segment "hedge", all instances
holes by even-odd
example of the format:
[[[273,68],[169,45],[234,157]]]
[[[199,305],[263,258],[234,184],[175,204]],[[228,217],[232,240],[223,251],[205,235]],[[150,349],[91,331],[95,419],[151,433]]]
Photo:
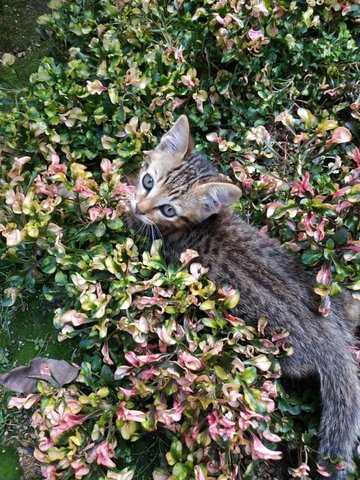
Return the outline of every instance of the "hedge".
[[[61,341],[77,338],[83,353],[79,381],[59,390],[40,382],[39,393],[11,401],[14,406],[34,407],[33,422],[37,437],[36,458],[43,464],[44,479],[130,480],[141,476],[131,445],[152,439],[160,448],[148,470],[154,479],[232,479],[240,471],[244,478],[276,478],[276,469],[265,462],[279,460],[285,451],[289,457],[288,474],[293,478],[310,478],[310,467],[316,470],[316,399],[280,382],[278,357],[291,354],[285,333],[264,338],[265,318],[260,319],[257,331],[229,313],[241,298],[235,290],[214,285],[199,262],[188,263],[196,253],[184,252],[181,265],[168,265],[163,259],[159,242],[152,244],[127,229],[122,218],[133,189],[127,179],[142,163],[142,151],[152,149],[181,112],[189,115],[197,147],[211,157],[220,170],[233,178],[245,192],[235,209],[299,255],[316,277],[320,314],[329,315],[332,296],[347,288],[359,299],[360,283],[359,203],[360,199],[360,151],[358,147],[360,110],[359,67],[355,31],[360,12],[359,2],[342,0],[272,1],[251,0],[139,1],[84,0],[80,2],[50,1],[51,13],[38,18],[44,40],[53,38],[66,54],[64,61],[44,57],[37,72],[30,77],[28,87],[11,98],[0,89],[1,180],[0,189],[0,255],[8,270],[1,304],[13,305],[21,292],[42,286],[45,299],[59,302],[53,318]],[[13,56],[4,54],[1,68],[12,68]]]

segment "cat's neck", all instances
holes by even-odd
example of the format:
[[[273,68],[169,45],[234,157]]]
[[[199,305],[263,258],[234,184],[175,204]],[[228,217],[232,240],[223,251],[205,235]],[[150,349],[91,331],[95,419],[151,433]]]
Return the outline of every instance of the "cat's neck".
[[[189,225],[181,229],[173,231],[170,230],[163,232],[163,237],[164,249],[166,256],[173,262],[178,262],[180,256],[183,251],[190,249],[198,250],[205,247],[208,240],[216,234],[218,236],[223,229],[231,224],[235,215],[230,209],[227,209],[218,214],[215,214],[196,225]]]

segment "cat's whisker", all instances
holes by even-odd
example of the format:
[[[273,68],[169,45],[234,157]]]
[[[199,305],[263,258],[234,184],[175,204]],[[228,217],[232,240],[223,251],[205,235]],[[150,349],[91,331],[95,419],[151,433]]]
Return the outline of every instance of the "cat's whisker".
[[[161,240],[163,240],[163,236],[159,228],[155,223],[154,226],[155,227],[159,237],[160,237]]]

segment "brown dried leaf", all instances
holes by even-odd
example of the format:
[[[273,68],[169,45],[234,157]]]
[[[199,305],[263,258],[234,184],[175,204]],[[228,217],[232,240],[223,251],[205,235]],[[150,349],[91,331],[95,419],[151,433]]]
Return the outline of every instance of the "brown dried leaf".
[[[38,381],[41,380],[46,381],[56,388],[59,388],[66,384],[70,383],[75,380],[81,368],[77,365],[64,360],[58,360],[38,357],[32,360],[28,366],[24,366],[18,367],[6,374],[0,375],[0,384],[6,389],[26,394],[36,392],[36,386]]]

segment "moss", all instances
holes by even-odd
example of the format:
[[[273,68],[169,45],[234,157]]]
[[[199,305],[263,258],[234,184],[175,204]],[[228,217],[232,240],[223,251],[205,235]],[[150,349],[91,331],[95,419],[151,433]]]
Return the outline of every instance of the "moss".
[[[22,471],[19,462],[17,451],[15,447],[0,447],[0,480],[20,480],[22,475]]]
[[[74,349],[69,341],[64,345],[58,342],[57,335],[52,322],[55,305],[48,303],[38,291],[33,296],[23,298],[21,304],[15,307],[3,308],[0,312],[0,373],[8,371],[16,366],[28,364],[32,358],[39,356],[71,360]],[[31,411],[27,411],[7,408],[8,400],[14,394],[0,389],[0,480],[17,480],[21,478],[21,469],[18,462],[18,457],[16,448],[20,439],[30,446],[33,442],[30,420]]]
[[[40,294],[37,293],[27,300],[23,301],[22,305],[14,311],[8,310],[3,310],[0,320],[2,327],[0,335],[0,348],[6,349],[8,354],[6,359],[13,365],[22,365],[27,364],[30,360],[36,356],[46,356],[52,358],[70,359],[73,351],[68,345],[64,346],[58,342],[57,335],[52,322],[54,306],[46,302]]]
[[[2,86],[14,88],[25,86],[30,74],[37,70],[41,58],[46,55],[53,46],[53,42],[43,42],[37,30],[37,26],[36,19],[47,11],[47,0],[0,0],[0,6],[3,5],[3,12],[0,11],[0,21],[1,25],[0,34],[0,58],[4,52],[13,53],[17,58],[13,68],[4,68],[0,67],[0,83]]]

